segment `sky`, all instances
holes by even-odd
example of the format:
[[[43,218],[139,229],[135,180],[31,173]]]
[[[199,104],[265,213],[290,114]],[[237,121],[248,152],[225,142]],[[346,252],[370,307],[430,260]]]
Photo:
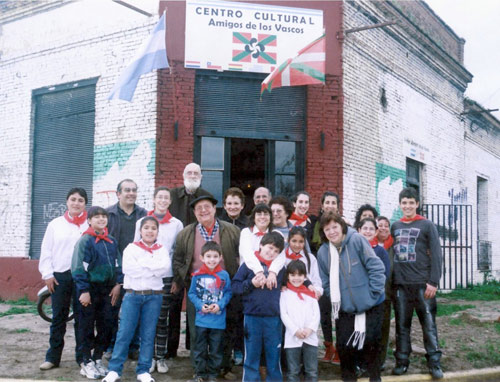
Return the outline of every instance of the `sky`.
[[[464,63],[467,70],[475,76],[465,92],[467,96],[488,109],[500,109],[500,0],[424,0],[443,21],[454,30],[456,34],[466,40],[464,50]],[[496,118],[500,120],[500,111],[492,113]]]

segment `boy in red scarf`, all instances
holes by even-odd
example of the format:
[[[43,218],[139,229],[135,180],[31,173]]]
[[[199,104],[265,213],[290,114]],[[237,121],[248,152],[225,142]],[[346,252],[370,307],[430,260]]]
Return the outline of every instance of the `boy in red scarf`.
[[[245,342],[245,353],[243,377],[244,382],[252,382],[260,380],[259,367],[262,349],[264,349],[267,369],[267,382],[283,381],[280,365],[280,354],[282,331],[279,303],[280,299],[280,289],[284,279],[285,267],[281,268],[276,277],[277,281],[277,286],[270,289],[266,288],[266,279],[271,265],[284,248],[284,238],[279,232],[271,232],[264,235],[260,243],[260,250],[254,253],[263,267],[265,279],[258,276],[243,262],[232,281],[233,294],[242,295],[244,319]]]
[[[226,326],[226,307],[232,296],[229,274],[219,265],[222,259],[222,251],[220,245],[213,241],[208,241],[202,246],[200,258],[203,264],[200,269],[192,274],[191,284],[188,295],[196,310],[195,326],[196,330],[196,341],[192,350],[195,363],[195,382],[204,381],[215,382],[222,363],[223,353],[223,339]]]
[[[90,379],[95,379],[106,375],[107,371],[101,360],[104,352],[110,344],[113,329],[112,308],[116,303],[119,296],[123,277],[121,266],[121,257],[116,239],[108,235],[107,225],[108,221],[108,213],[103,207],[92,206],[89,210],[87,215],[89,226],[75,246],[72,262],[72,274],[76,287],[76,295],[79,301],[77,313],[79,321],[78,334],[81,342],[78,346],[83,358],[80,374]],[[98,330],[94,337],[94,328]]]

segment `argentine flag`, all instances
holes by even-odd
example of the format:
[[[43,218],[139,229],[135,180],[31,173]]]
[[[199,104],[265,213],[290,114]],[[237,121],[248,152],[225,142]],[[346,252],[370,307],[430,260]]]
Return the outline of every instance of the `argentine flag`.
[[[149,39],[143,43],[132,61],[122,74],[108,96],[108,100],[115,99],[122,99],[130,102],[132,100],[136,87],[141,75],[149,72],[155,69],[168,68],[167,54],[165,42],[166,20],[165,12],[164,12]]]

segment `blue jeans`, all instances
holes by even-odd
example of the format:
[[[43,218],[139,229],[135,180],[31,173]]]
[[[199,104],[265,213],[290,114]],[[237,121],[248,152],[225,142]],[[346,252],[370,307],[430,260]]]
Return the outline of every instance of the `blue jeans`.
[[[317,355],[318,351],[318,347],[303,343],[302,347],[286,348],[285,350],[288,369],[287,380],[289,382],[296,382],[300,381],[301,361],[303,361],[304,369],[304,382],[318,382],[318,360]]]
[[[223,357],[223,344],[224,330],[196,326],[196,341],[193,347],[192,353],[193,353],[196,366],[196,376],[204,378],[217,378],[219,373]]]
[[[113,351],[112,358],[109,363],[108,367],[110,371],[114,371],[121,375],[124,363],[127,358],[130,344],[133,338],[137,327],[139,324],[140,342],[140,349],[138,363],[136,369],[136,374],[148,373],[151,366],[154,350],[154,343],[157,321],[160,313],[162,300],[162,295],[138,295],[127,292],[123,299],[121,310],[121,318],[116,340]]]
[[[259,368],[262,348],[264,348],[267,370],[266,382],[278,381],[282,382],[283,380],[280,363],[280,358],[282,331],[282,324],[279,316],[267,317],[261,316],[245,315],[244,318],[245,351],[243,377],[244,382],[249,382],[260,381]]]
[[[70,270],[62,273],[54,272],[54,276],[58,283],[55,287],[54,291],[51,295],[51,302],[53,315],[53,319],[50,328],[49,348],[46,354],[45,360],[50,362],[57,366],[59,366],[64,346],[64,338],[66,330],[66,324],[72,297],[73,297],[74,326],[76,345],[75,357],[78,364],[84,361],[79,349],[80,342],[78,332],[77,301],[72,276]]]

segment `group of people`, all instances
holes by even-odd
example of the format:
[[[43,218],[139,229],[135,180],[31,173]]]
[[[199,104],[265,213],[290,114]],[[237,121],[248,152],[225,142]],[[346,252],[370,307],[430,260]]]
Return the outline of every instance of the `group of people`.
[[[436,323],[436,292],[441,274],[441,249],[436,227],[417,213],[420,198],[413,188],[403,189],[398,198],[404,218],[391,224],[370,205],[361,205],[351,226],[339,213],[340,197],[329,190],[322,195],[320,214],[309,216],[311,197],[306,191],[299,192],[290,200],[283,196],[275,196],[265,187],[256,188],[253,199],[255,205],[249,217],[244,214],[245,196],[239,188],[233,187],[224,192],[222,213],[217,217],[217,200],[201,186],[202,173],[199,165],[190,162],[183,171],[184,185],[177,188],[157,187],[153,194],[154,209],[149,212],[136,205],[137,184],[128,178],[117,185],[118,203],[106,209],[94,205],[86,211],[87,195],[83,188],[72,188],[67,195],[67,212],[49,223],[42,244],[39,270],[52,296],[53,319],[50,330],[50,345],[40,369],[47,370],[58,366],[61,360],[67,319],[72,298],[75,315],[76,360],[84,377],[111,382],[119,380],[127,357],[137,359],[137,381],[154,382],[151,372],[168,372],[167,359],[176,357],[179,344],[182,302],[186,294],[186,345],[189,349],[195,382],[214,381],[218,378],[233,379],[232,365],[243,365],[243,381],[283,381],[283,369],[289,381],[318,381],[318,330],[321,325],[326,351],[321,361],[340,364],[342,381],[353,381],[366,372],[371,381],[380,381],[387,352],[392,304],[396,319],[395,375],[405,374],[409,366],[411,321],[415,310],[422,326],[429,371],[434,378],[442,378]],[[107,368],[102,359],[109,358]]]

